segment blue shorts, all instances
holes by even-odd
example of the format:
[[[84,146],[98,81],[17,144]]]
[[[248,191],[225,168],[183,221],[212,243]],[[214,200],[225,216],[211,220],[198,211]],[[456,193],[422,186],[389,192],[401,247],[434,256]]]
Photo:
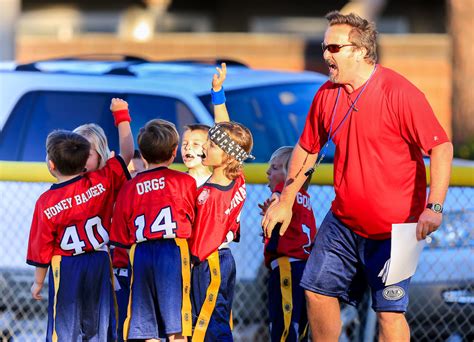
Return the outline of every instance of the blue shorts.
[[[110,258],[107,252],[100,251],[73,256],[54,256],[51,262],[51,267],[49,275],[49,297],[47,341],[53,341],[53,335],[57,335],[57,341],[100,341],[115,340],[116,334],[115,316],[111,311],[113,295]]]
[[[268,285],[269,309],[270,329],[271,341],[281,341],[283,336],[285,341],[308,341],[308,333],[307,329],[308,323],[304,290],[299,284],[301,279],[306,262],[300,261],[289,262],[288,257],[281,257],[273,262],[278,262],[278,266],[271,270]]]
[[[354,233],[329,211],[317,233],[313,248],[301,281],[301,286],[309,291],[332,297],[336,297],[349,304],[358,305],[368,284],[371,288],[372,298],[372,308],[378,312],[405,312],[408,305],[408,290],[410,278],[396,284],[386,287],[378,275],[384,266],[385,262],[390,258],[391,239],[375,240],[364,238]]]
[[[230,249],[223,249],[214,253],[202,262],[194,266],[192,272],[192,290],[193,320],[195,324],[193,339],[200,341],[232,341],[231,312],[235,286],[236,274],[235,262]]]
[[[192,324],[190,294],[190,261],[187,241],[183,239],[161,239],[142,242],[132,246],[130,251],[131,289],[129,308],[130,315],[126,319],[124,325],[124,339],[153,339],[164,338],[168,335],[181,333],[185,336],[190,336],[192,331]]]
[[[129,300],[130,288],[130,283],[128,275],[129,271],[127,268],[114,268],[114,273],[118,282],[120,286],[120,289],[115,291],[118,309],[118,323],[117,342],[123,342],[123,325],[127,315],[127,309]]]

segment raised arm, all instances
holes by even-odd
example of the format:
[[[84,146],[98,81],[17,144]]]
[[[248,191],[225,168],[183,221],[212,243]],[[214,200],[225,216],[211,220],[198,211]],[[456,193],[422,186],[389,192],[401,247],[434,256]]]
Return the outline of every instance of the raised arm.
[[[430,187],[428,199],[428,203],[437,203],[443,205],[449,184],[451,169],[451,165],[453,157],[453,147],[450,141],[433,147],[430,154]],[[429,234],[438,229],[442,221],[442,213],[438,213],[426,207],[420,216],[417,225],[417,239],[420,240],[424,239]]]
[[[230,117],[225,104],[225,99],[224,90],[222,86],[225,80],[226,76],[226,63],[222,63],[220,68],[216,67],[218,74],[213,74],[212,87],[212,96],[214,108],[215,123],[230,121]]]
[[[128,165],[130,161],[133,157],[134,151],[134,143],[133,136],[131,131],[130,122],[131,121],[128,108],[128,103],[121,99],[117,98],[113,98],[111,102],[110,109],[114,116],[115,124],[118,128],[119,142],[120,149],[119,153],[124,160],[125,164]]]
[[[315,164],[318,154],[310,154],[307,152],[297,143],[293,151],[289,166],[288,175],[285,182],[285,186],[278,201],[274,201],[267,210],[262,221],[262,226],[267,237],[271,237],[272,231],[277,223],[281,223],[280,235],[283,235],[289,226],[292,216],[292,208],[297,193],[306,180],[305,172],[311,168]]]

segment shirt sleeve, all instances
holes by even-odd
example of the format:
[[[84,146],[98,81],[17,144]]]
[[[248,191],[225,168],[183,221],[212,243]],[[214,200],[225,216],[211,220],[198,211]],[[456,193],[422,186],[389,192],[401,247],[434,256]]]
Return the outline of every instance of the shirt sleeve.
[[[318,153],[327,140],[327,134],[325,131],[321,116],[322,109],[322,105],[323,91],[328,87],[324,84],[318,91],[315,96],[307,116],[304,128],[298,142],[301,147],[306,151],[311,154]]]
[[[51,224],[46,219],[41,209],[41,206],[38,201],[35,206],[35,208],[30,231],[27,255],[27,264],[34,266],[47,268],[51,261],[53,255],[55,238],[54,230]]]
[[[392,103],[400,119],[401,133],[404,139],[416,145],[428,154],[433,147],[449,141],[446,133],[440,124],[435,115],[424,94],[412,84],[408,84],[406,87],[400,88],[392,93]]]
[[[128,171],[127,166],[121,156],[118,155],[112,158],[107,161],[105,166],[101,170],[95,171],[105,176],[109,180],[112,187],[117,193],[126,181],[132,179]]]
[[[111,227],[110,238],[110,244],[125,248],[129,248],[134,243],[134,239],[132,239],[130,229],[128,226],[128,219],[129,215],[127,209],[129,205],[128,204],[127,188],[125,186],[119,193],[115,204]]]

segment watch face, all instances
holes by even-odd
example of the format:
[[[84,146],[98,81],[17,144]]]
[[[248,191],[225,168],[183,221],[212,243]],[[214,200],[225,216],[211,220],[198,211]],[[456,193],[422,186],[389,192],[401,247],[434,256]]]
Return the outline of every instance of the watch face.
[[[442,211],[442,207],[441,205],[436,203],[436,204],[433,205],[433,210],[436,212],[441,213]]]

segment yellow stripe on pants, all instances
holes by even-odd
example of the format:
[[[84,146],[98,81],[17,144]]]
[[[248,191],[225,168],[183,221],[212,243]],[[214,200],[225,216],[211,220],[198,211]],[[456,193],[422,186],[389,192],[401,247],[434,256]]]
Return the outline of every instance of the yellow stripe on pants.
[[[109,261],[109,265],[110,279],[112,287],[112,293],[114,309],[115,321],[116,322],[115,327],[115,335],[117,335],[119,321],[118,304],[116,295],[115,290],[115,277],[113,269],[113,264],[111,256],[110,251],[108,248],[107,250]]]
[[[287,337],[288,337],[291,320],[293,306],[292,301],[292,289],[291,266],[288,257],[281,257],[277,259],[278,261],[280,276],[280,284],[282,299],[282,309],[284,321],[284,329],[281,338],[282,342],[286,341]]]
[[[134,258],[135,250],[137,245],[133,244],[130,250],[129,255],[131,269],[130,282],[130,289],[129,300],[127,310],[127,316],[124,322],[123,333],[123,338],[125,341],[128,340],[128,336],[130,328],[130,324],[132,312],[131,308],[132,306],[132,289],[134,278],[134,270],[133,272]]]
[[[54,292],[53,316],[53,324],[52,341],[54,342],[58,342],[58,337],[56,329],[57,298],[60,282],[60,266],[62,257],[58,255],[56,255],[52,257],[51,264],[51,271],[53,272]]]
[[[182,285],[182,307],[181,311],[182,321],[182,336],[192,336],[192,312],[190,296],[191,279],[190,262],[190,258],[188,244],[186,239],[176,238],[175,241],[180,250],[181,256],[181,263]]]
[[[192,342],[200,342],[204,341],[208,325],[216,304],[219,289],[221,281],[219,255],[217,250],[206,259],[208,261],[210,273],[210,283],[207,290],[205,302],[203,304],[199,314],[194,332],[192,338]]]

